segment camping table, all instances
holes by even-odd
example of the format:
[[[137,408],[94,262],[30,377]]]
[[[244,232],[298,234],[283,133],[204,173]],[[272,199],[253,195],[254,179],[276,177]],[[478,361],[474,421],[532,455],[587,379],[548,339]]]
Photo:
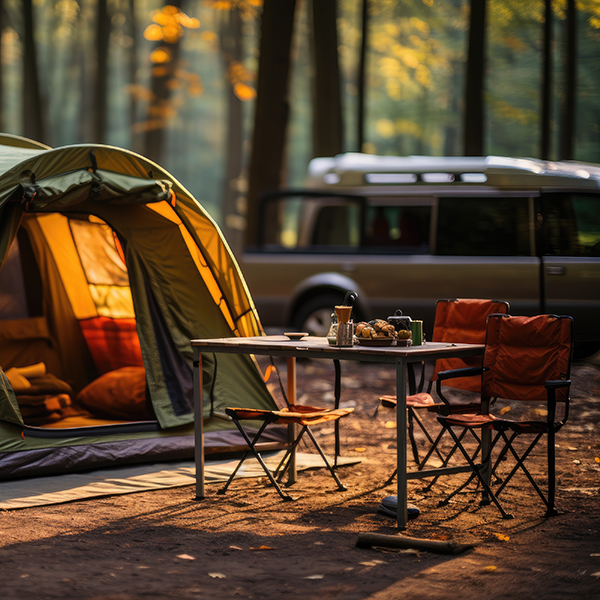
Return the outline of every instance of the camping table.
[[[204,446],[203,441],[201,353],[229,353],[263,355],[287,358],[287,375],[288,399],[292,404],[296,399],[296,358],[343,360],[396,364],[397,426],[397,464],[398,506],[397,523],[399,529],[405,529],[407,520],[407,480],[470,470],[470,467],[455,467],[407,472],[407,417],[406,404],[407,364],[444,358],[482,355],[484,344],[469,344],[428,342],[420,346],[399,346],[379,347],[355,345],[351,347],[337,347],[329,345],[326,338],[308,337],[301,340],[292,340],[282,336],[241,337],[191,340],[194,356],[195,457],[196,467],[196,497],[201,500],[204,496]]]

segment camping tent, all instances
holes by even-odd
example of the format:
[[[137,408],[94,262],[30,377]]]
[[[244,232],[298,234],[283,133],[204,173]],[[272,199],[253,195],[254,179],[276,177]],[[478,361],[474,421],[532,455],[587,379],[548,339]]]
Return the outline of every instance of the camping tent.
[[[130,151],[103,145],[75,145],[54,149],[16,136],[0,135],[0,396],[0,479],[130,462],[193,456],[192,338],[260,335],[263,329],[237,263],[215,223],[190,193],[161,167]],[[229,422],[214,417],[225,405],[238,404],[260,408],[274,408],[274,402],[252,357],[234,355],[203,356],[204,414],[207,451],[229,448],[235,441]]]

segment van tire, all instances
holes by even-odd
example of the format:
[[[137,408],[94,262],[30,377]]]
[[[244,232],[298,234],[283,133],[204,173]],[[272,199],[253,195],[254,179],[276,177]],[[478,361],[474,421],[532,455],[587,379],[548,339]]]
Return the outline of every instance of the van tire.
[[[327,335],[331,322],[331,315],[334,311],[334,307],[342,303],[344,299],[344,293],[337,294],[332,292],[311,297],[297,309],[292,320],[293,327],[298,331],[305,331],[312,335],[323,337]],[[353,320],[359,321],[356,307],[353,312]]]

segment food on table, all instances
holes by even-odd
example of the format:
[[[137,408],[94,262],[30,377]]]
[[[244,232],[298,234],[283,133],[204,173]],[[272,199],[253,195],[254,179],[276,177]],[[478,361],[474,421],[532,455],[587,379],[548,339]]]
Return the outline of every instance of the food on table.
[[[371,339],[373,340],[391,338],[395,340],[404,340],[411,339],[412,335],[411,331],[402,329],[397,332],[394,325],[382,319],[375,319],[368,322],[363,321],[356,324],[355,331],[355,335],[358,340],[363,339]]]

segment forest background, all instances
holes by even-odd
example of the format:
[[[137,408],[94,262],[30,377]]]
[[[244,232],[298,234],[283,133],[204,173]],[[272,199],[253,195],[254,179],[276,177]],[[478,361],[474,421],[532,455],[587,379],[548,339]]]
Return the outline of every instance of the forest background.
[[[399,155],[505,155],[600,162],[600,0],[265,0],[71,0],[0,0],[0,131],[29,137],[55,147],[79,143],[104,143],[130,149],[156,161],[188,188],[221,226],[234,250],[239,251],[258,192],[272,187],[302,185],[310,158],[350,151]]]

